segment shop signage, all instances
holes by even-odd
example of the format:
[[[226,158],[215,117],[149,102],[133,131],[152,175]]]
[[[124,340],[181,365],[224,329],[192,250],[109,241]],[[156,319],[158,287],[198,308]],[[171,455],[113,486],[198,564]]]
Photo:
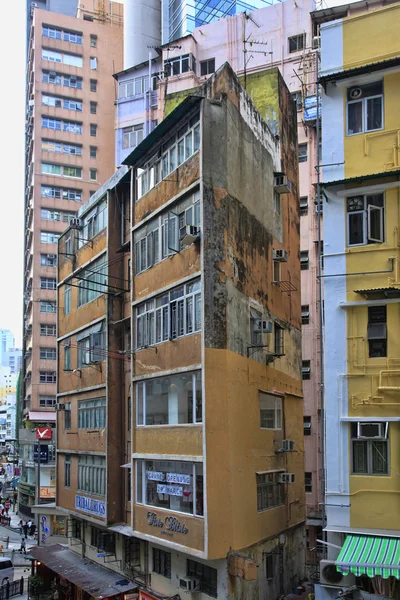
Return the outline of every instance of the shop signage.
[[[36,438],[42,440],[51,440],[52,438],[52,429],[49,427],[37,427],[36,430]]]
[[[40,487],[40,497],[45,498],[55,498],[55,487]]]
[[[190,485],[190,475],[175,473],[167,473],[152,471],[147,471],[147,477],[149,481],[158,481],[160,482],[167,481],[167,483],[175,483],[179,484]]]
[[[180,522],[176,517],[169,516],[161,519],[158,517],[157,513],[148,511],[147,516],[147,523],[151,526],[160,528],[161,532],[167,535],[171,535],[173,533],[181,533],[186,535],[189,531],[185,524]]]
[[[75,508],[77,509],[97,516],[104,517],[106,516],[106,506],[105,502],[97,500],[87,497],[79,495],[75,495]]]
[[[162,484],[157,484],[157,493],[159,494],[163,494],[177,496],[183,496],[183,488],[181,487],[173,486]]]

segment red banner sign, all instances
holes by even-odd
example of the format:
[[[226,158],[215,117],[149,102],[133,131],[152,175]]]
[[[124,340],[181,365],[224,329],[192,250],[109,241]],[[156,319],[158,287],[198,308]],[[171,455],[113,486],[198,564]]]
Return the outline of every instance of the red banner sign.
[[[52,438],[52,431],[51,427],[40,427],[36,428],[36,438],[39,440],[51,440]]]

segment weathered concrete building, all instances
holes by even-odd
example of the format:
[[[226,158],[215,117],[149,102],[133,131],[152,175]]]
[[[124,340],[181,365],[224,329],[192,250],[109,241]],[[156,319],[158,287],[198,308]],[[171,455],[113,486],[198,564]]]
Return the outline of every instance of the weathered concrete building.
[[[132,440],[132,533],[148,546],[146,570],[152,571],[151,588],[169,596],[178,590],[198,590],[200,597],[262,598],[287,592],[303,573],[305,508],[303,450],[301,372],[297,131],[295,106],[277,68],[268,72],[276,92],[269,107],[276,112],[274,133],[259,114],[229,65],[223,65],[197,92],[179,105],[124,161],[132,167],[134,179],[132,207],[132,344],[135,352],[132,367],[132,392],[135,407]]]

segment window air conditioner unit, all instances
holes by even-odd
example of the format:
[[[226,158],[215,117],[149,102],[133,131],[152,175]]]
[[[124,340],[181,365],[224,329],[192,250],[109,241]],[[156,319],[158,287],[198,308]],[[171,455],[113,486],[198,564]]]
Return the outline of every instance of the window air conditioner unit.
[[[272,321],[259,319],[254,319],[253,324],[253,331],[256,332],[267,333],[271,333],[273,329],[273,325]]]
[[[383,423],[358,422],[357,427],[357,438],[369,438],[367,439],[376,438],[385,439],[387,436],[387,423],[383,422]]]
[[[355,584],[355,575],[351,573],[344,575],[339,571],[338,571],[334,562],[327,560],[320,560],[320,584],[332,587],[332,586],[343,587],[350,587]]]
[[[276,175],[274,178],[274,189],[276,193],[281,194],[289,193],[291,191],[292,185],[289,179],[284,175],[280,174],[281,175]]]
[[[311,428],[312,424],[310,423],[304,423],[304,430],[311,430]]]
[[[313,49],[317,49],[320,48],[320,36],[314,36],[313,38],[312,47]]]
[[[65,403],[56,403],[55,407],[56,409],[56,411],[61,411],[65,410]]]
[[[295,479],[295,474],[293,473],[288,473],[284,472],[279,474],[279,483],[286,484],[290,484],[294,483]]]
[[[287,439],[283,439],[285,440],[282,440],[282,449],[286,452],[293,452],[294,450],[295,443],[294,440]]]
[[[286,250],[280,249],[277,249],[273,250],[273,259],[274,261],[283,262],[287,262],[288,260],[288,253]]]
[[[186,225],[185,227],[181,228],[180,232],[181,238],[183,245],[189,245],[193,243],[198,240],[200,235],[200,228],[192,225]]]
[[[200,583],[199,580],[191,577],[182,577],[184,578],[179,578],[179,589],[189,592],[200,591],[199,588]]]

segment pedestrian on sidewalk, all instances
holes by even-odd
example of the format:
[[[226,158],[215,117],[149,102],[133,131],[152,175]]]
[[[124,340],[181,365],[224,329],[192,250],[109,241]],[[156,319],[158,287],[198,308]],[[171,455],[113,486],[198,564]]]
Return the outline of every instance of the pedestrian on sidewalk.
[[[18,499],[18,495],[17,491],[14,491],[13,498],[13,508],[15,512],[17,504]]]
[[[26,553],[26,540],[24,536],[22,536],[21,541],[21,543],[19,551],[21,554],[23,551],[25,555]]]
[[[26,522],[23,526],[23,531],[25,539],[26,539],[28,535],[28,531],[29,527],[28,528],[28,523]]]
[[[22,537],[23,531],[23,523],[22,518],[19,522],[18,526],[19,528],[19,533]]]

